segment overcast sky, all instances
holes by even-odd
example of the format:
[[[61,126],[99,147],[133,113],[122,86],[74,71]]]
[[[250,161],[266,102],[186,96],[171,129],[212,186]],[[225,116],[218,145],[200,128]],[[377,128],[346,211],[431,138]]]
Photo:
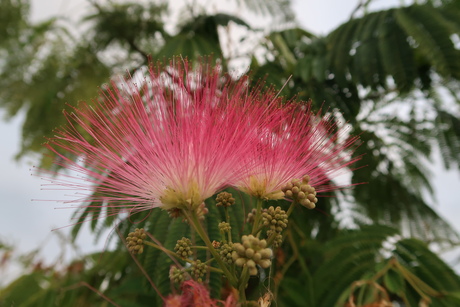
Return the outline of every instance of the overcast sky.
[[[0,216],[0,242],[5,242],[16,246],[21,251],[30,251],[40,246],[42,250],[43,257],[48,261],[55,259],[61,250],[59,241],[56,235],[51,232],[52,229],[70,224],[71,210],[64,210],[55,209],[56,203],[44,201],[31,201],[31,199],[60,199],[63,191],[41,191],[39,186],[43,183],[39,178],[31,176],[30,168],[34,161],[30,158],[25,158],[18,163],[12,158],[19,151],[20,133],[20,127],[24,117],[19,116],[7,122],[0,120],[0,135],[1,139],[0,154],[0,192],[2,212]],[[302,1],[293,1],[298,20],[304,28],[316,34],[325,34],[347,20],[359,1],[353,0],[314,0]],[[430,167],[434,170],[434,185],[439,203],[436,209],[460,231],[458,220],[460,220],[460,177],[458,172],[450,171],[445,171],[440,163],[437,162]],[[83,12],[87,4],[84,0],[32,0],[32,15],[35,20],[42,19],[54,14],[59,14],[74,20],[78,19],[80,12]],[[77,243],[85,253],[104,245],[104,240],[100,241],[99,246],[94,246],[94,237],[85,231]],[[400,0],[381,0],[373,2],[373,8],[380,9],[400,4]],[[0,119],[4,119],[4,113],[0,109]],[[70,228],[66,228],[61,231],[67,234]],[[71,252],[67,257],[76,256]]]

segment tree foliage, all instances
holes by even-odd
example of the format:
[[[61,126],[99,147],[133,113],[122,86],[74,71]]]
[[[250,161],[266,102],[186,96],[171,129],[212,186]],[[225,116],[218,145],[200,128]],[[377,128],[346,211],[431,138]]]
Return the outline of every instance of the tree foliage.
[[[320,199],[319,211],[296,213],[276,265],[281,269],[281,276],[273,276],[275,293],[280,306],[358,306],[388,300],[415,306],[421,301],[438,306],[453,306],[459,304],[460,278],[429,247],[458,247],[459,235],[434,209],[435,197],[427,164],[432,160],[434,150],[439,147],[445,167],[460,168],[460,115],[457,108],[460,98],[460,0],[426,1],[369,13],[364,4],[349,20],[325,36],[317,36],[291,22],[292,14],[288,1],[244,0],[233,3],[251,9],[251,14],[281,22],[283,26],[275,31],[257,29],[243,17],[194,5],[185,5],[179,14],[180,22],[173,22],[166,2],[110,2],[103,5],[93,1],[91,11],[83,19],[85,33],[73,33],[61,19],[53,18],[37,23],[29,21],[30,8],[27,0],[0,0],[0,106],[8,111],[9,117],[26,112],[20,157],[34,153],[40,155],[42,168],[51,168],[53,157],[42,148],[43,136],[51,136],[54,127],[66,124],[61,112],[67,102],[73,104],[80,100],[90,101],[109,78],[117,74],[135,76],[151,61],[163,60],[178,54],[193,59],[208,55],[221,62],[225,70],[230,70],[242,59],[248,63],[254,80],[264,78],[267,86],[274,85],[285,96],[308,100],[351,127],[353,133],[361,136],[362,144],[355,152],[362,157],[352,175],[352,183],[367,183],[339,194],[337,198]],[[20,278],[0,292],[0,302],[20,301],[25,305],[88,305],[101,300],[101,295],[87,289],[89,284],[121,305],[142,306],[155,301],[161,305],[159,298],[119,243],[117,251],[87,256],[85,270],[60,272],[39,270]],[[134,228],[143,226],[168,248],[187,230],[180,222],[170,220],[164,212],[154,210],[148,218],[140,218],[142,225],[120,224],[120,231],[124,236]],[[168,257],[150,249],[139,260],[162,294],[169,294]],[[232,219],[244,226],[243,213],[249,210],[251,201],[242,199],[240,208],[232,210]],[[113,226],[114,216],[104,220],[92,219],[91,227],[95,234]],[[217,231],[212,220],[222,212],[211,210],[207,225],[211,233]],[[212,293],[217,296],[222,285],[218,277],[212,276]],[[98,212],[88,210],[77,216],[81,221],[93,218]],[[243,34],[239,43],[229,34],[235,27]],[[111,258],[109,263],[94,262],[98,256]],[[339,219],[346,214],[352,222],[346,225]],[[77,236],[80,223],[72,231]],[[56,281],[52,274],[61,274]]]

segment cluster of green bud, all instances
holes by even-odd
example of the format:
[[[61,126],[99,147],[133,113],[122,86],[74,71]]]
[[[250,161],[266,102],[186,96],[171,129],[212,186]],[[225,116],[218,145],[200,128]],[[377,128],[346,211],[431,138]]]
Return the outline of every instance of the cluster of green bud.
[[[175,283],[180,284],[185,280],[185,272],[177,267],[176,266],[172,266],[170,269],[169,276],[170,280]]]
[[[271,264],[272,250],[266,247],[267,245],[266,240],[262,240],[252,235],[242,235],[242,243],[233,243],[233,249],[232,258],[235,264],[241,267],[246,266],[249,270],[249,275],[257,275],[258,271],[256,265],[260,265],[264,269],[269,267]]]
[[[223,261],[228,264],[232,264],[233,262],[232,254],[234,250],[233,249],[233,244],[229,243],[231,244],[223,244],[220,248],[219,253]]]
[[[128,236],[126,239],[127,247],[129,251],[133,254],[140,254],[143,252],[144,246],[143,241],[146,237],[146,233],[145,233],[144,229],[135,229],[135,231],[128,234]]]
[[[273,247],[279,247],[281,244],[283,240],[283,238],[282,234],[272,230],[267,230],[267,237],[269,238],[273,235],[275,236],[273,241],[272,243]]]
[[[278,247],[282,242],[282,237],[281,232],[287,227],[288,221],[288,217],[285,211],[280,208],[279,206],[275,208],[271,205],[269,208],[264,210],[262,214],[262,221],[264,226],[269,227],[269,229],[267,232],[267,237],[269,238],[273,235],[275,235],[275,238],[273,242],[274,247]]]
[[[205,275],[207,271],[207,267],[206,263],[203,263],[199,260],[197,260],[193,262],[191,268],[191,274],[192,278],[199,282],[202,282],[202,279],[204,275]]]
[[[252,209],[248,214],[246,221],[246,222],[251,224],[254,223],[255,218],[257,210],[256,209]]]
[[[185,259],[193,255],[193,251],[191,249],[191,243],[190,239],[183,237],[182,239],[178,240],[174,248],[175,251],[177,255],[184,259]]]
[[[231,193],[226,192],[222,192],[218,194],[216,198],[216,206],[221,206],[228,207],[234,204],[235,202],[235,198],[233,198]]]
[[[222,222],[218,224],[219,229],[221,233],[226,233],[231,231],[231,225],[229,223],[225,222]]]
[[[272,206],[268,207],[270,208],[264,210],[262,213],[262,219],[263,225],[268,227],[272,230],[277,231],[275,232],[280,232],[287,227],[288,219],[288,217],[285,211],[280,208],[279,206],[275,208]]]
[[[281,189],[285,193],[285,197],[290,198],[305,207],[311,209],[315,208],[317,201],[316,195],[316,191],[313,187],[309,185],[310,178],[307,174],[302,180],[297,179],[293,179]]]

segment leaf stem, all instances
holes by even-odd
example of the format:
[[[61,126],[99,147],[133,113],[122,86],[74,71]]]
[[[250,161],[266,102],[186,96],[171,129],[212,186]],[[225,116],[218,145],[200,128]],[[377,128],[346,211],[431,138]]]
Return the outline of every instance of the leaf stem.
[[[287,216],[288,217],[289,217],[293,211],[296,205],[296,201],[292,201],[292,202],[289,208],[288,209],[287,214],[286,212]]]
[[[254,221],[252,232],[252,235],[256,236],[258,232],[261,215],[262,207],[262,199],[258,198],[257,200],[256,215]]]
[[[248,281],[250,276],[249,275],[249,270],[247,266],[244,266],[240,277],[240,283],[238,287],[239,295],[239,301],[241,302],[241,306],[246,306],[246,294],[245,292]]]
[[[225,212],[226,216],[226,222],[230,224],[230,216],[228,210],[228,208],[226,207],[224,207]],[[228,242],[231,243],[232,243],[232,241],[231,228],[228,232]]]
[[[158,249],[169,255],[174,257],[179,260],[183,260],[186,261],[188,260],[181,257],[174,252],[167,249],[152,242],[146,241],[143,242],[143,243],[150,246]]]

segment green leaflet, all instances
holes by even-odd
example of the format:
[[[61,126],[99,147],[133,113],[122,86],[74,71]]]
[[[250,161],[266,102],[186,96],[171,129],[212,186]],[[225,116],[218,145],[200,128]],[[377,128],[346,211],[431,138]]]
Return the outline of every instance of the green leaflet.
[[[400,273],[392,269],[390,269],[384,276],[384,283],[387,290],[396,294],[400,295],[404,293],[405,291],[405,282],[403,278]]]
[[[384,226],[377,225],[364,227],[360,230],[355,230],[345,231],[340,235],[326,243],[324,251],[325,260],[313,274],[313,283],[315,286],[316,302],[317,306],[334,306],[337,300],[346,289],[356,280],[360,280],[365,273],[373,270],[377,259],[376,256],[381,248],[383,242],[387,237],[395,234],[397,230]]]
[[[350,62],[350,51],[354,42],[353,38],[354,36],[354,32],[359,22],[358,20],[350,20],[350,21],[341,26],[330,34],[328,35],[327,40],[327,48],[329,55],[328,61],[331,72],[334,74],[338,84],[342,87],[347,87],[347,82],[348,66]]]
[[[366,87],[369,86],[374,89],[377,89],[377,86],[385,86],[385,77],[383,73],[381,59],[382,55],[378,47],[377,41],[381,33],[379,27],[382,22],[382,15],[387,16],[386,12],[369,14],[358,21],[358,25],[353,38],[354,46],[354,54],[352,57],[352,62],[350,66],[350,70],[353,81]]]
[[[198,34],[193,37],[189,37],[185,34],[179,34],[171,38],[167,41],[162,49],[158,53],[156,57],[160,59],[168,56],[172,54],[179,54],[185,57],[189,58],[194,59],[198,58],[203,55],[213,55],[217,57],[221,57],[222,53],[218,41],[210,41],[207,37],[199,35]]]
[[[459,74],[459,64],[460,54],[455,48],[450,38],[451,30],[443,20],[440,14],[429,5],[416,5],[406,8],[395,11],[395,18],[399,25],[403,28],[405,32],[413,38],[417,44],[417,49],[433,65],[440,75],[447,77],[453,76],[458,78]]]
[[[429,250],[425,243],[415,239],[405,239],[397,242],[395,253],[407,267],[411,268],[415,274],[432,287],[436,289],[443,289],[446,291],[454,291],[460,288],[460,279],[449,266],[446,265],[439,257]]]
[[[379,35],[378,38],[378,45],[380,57],[385,74],[380,77],[385,83],[385,75],[392,76],[396,87],[402,92],[407,92],[412,88],[416,75],[414,56],[412,48],[407,41],[407,37],[396,22],[394,15],[397,10],[388,10],[390,11],[380,13],[380,24],[378,28]]]
[[[436,122],[435,131],[445,167],[448,168],[455,165],[459,166],[460,156],[460,120],[454,115],[439,108],[437,108],[438,115],[435,121]],[[451,129],[446,129],[448,127]]]
[[[171,289],[171,285],[169,276],[170,266],[174,264],[170,257],[166,254],[160,251],[155,265],[152,269],[150,275],[153,280],[161,293],[166,296],[170,293]],[[189,226],[179,218],[173,219],[170,218],[170,222],[168,227],[161,229],[160,232],[165,232],[164,241],[161,242],[166,249],[173,250],[178,240],[187,234],[188,228]],[[161,306],[161,302],[162,301],[158,300],[158,305]]]

